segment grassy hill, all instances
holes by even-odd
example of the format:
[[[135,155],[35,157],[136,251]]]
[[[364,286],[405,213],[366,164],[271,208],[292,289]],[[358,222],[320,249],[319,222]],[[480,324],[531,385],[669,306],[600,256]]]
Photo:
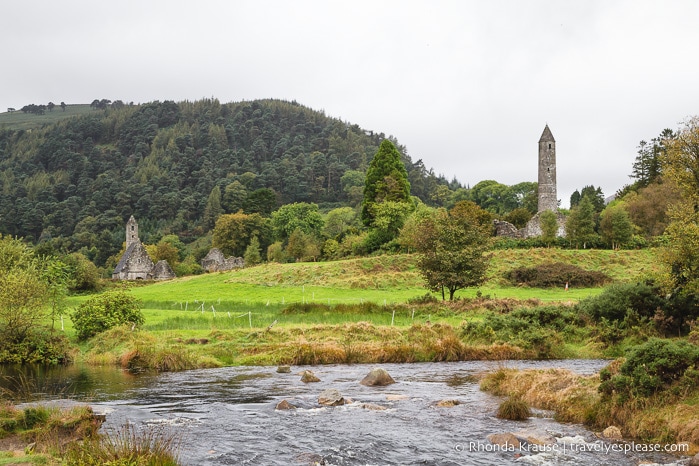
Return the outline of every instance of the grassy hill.
[[[73,105],[68,105],[64,111],[58,106],[51,112],[47,111],[44,115],[26,114],[18,110],[12,113],[8,112],[0,113],[0,129],[19,130],[27,130],[36,128],[55,123],[67,118],[91,114],[99,114],[104,113],[100,110],[95,110],[88,104],[77,104]]]
[[[179,308],[185,303],[188,307],[202,302],[215,303],[281,304],[312,301],[329,304],[356,303],[364,301],[398,303],[424,295],[427,291],[416,265],[416,255],[391,255],[327,262],[287,264],[269,264],[228,272],[176,279],[133,289],[133,293],[147,303],[148,307]],[[516,267],[531,266],[548,262],[562,262],[577,265],[587,270],[601,271],[609,275],[614,281],[625,282],[637,280],[646,274],[658,271],[658,265],[653,249],[620,251],[600,250],[523,249],[519,250],[498,250],[493,252],[493,260],[486,283],[478,289],[468,289],[457,293],[457,297],[473,297],[480,290],[481,294],[501,298],[509,297],[523,299],[535,298],[547,301],[579,299],[597,293],[600,289],[589,288],[564,290],[564,281],[557,289],[542,289],[510,286],[502,278],[504,273]]]
[[[83,345],[81,358],[94,364],[143,364],[147,367],[168,370],[236,364],[313,364],[347,362],[392,362],[549,357],[600,357],[604,352],[590,340],[591,330],[586,327],[564,335],[534,326],[529,331],[517,334],[522,341],[483,342],[472,335],[466,339],[463,329],[484,319],[490,309],[498,314],[537,304],[533,299],[567,304],[601,292],[602,288],[542,289],[504,285],[500,277],[513,267],[559,261],[581,265],[588,270],[603,271],[619,282],[636,280],[656,269],[655,251],[651,250],[632,251],[531,249],[495,251],[489,279],[480,290],[483,295],[498,299],[441,303],[407,303],[411,298],[422,297],[426,292],[413,255],[381,256],[321,263],[269,264],[223,273],[215,273],[138,286],[132,283],[131,293],[141,299],[145,320],[142,333],[118,327]],[[458,297],[474,297],[478,290],[470,289],[458,293]],[[561,316],[571,311],[569,305],[555,307]],[[66,318],[66,333],[73,335],[72,323]],[[87,297],[73,297],[72,306]]]

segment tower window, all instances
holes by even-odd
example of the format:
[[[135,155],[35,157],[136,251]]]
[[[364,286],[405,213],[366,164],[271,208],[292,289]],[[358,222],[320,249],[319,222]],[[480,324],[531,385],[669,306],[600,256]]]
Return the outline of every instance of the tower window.
[[[134,231],[134,227],[132,224],[131,229],[131,231]]]
[[[548,149],[551,149],[552,148],[552,144],[550,142],[548,145]]]

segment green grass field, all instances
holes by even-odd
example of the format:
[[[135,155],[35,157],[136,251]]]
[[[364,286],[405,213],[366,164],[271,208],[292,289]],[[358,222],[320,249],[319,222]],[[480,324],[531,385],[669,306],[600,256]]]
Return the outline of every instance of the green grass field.
[[[286,264],[266,264],[234,271],[182,278],[133,288],[131,292],[145,302],[160,303],[163,309],[191,309],[205,303],[205,310],[222,302],[265,305],[280,305],[299,302],[313,302],[329,304],[373,302],[381,304],[402,303],[428,293],[416,265],[416,255],[395,255],[327,262]],[[601,288],[570,289],[565,292],[563,281],[558,288],[543,289],[513,286],[505,282],[502,276],[506,271],[516,267],[534,265],[546,262],[567,262],[591,270],[604,271],[616,281],[632,281],[641,278],[644,274],[658,271],[653,251],[649,250],[628,251],[534,249],[530,250],[495,250],[487,282],[479,288],[471,288],[457,292],[457,297],[475,297],[477,293],[495,298],[538,299],[545,301],[574,301],[599,293]]]
[[[54,123],[63,119],[82,115],[102,113],[101,110],[92,109],[89,104],[82,104],[68,105],[64,113],[59,105],[60,102],[54,102],[57,106],[50,112],[47,110],[44,115],[26,114],[22,112],[18,109],[14,112],[4,112],[0,113],[0,128],[18,130],[25,130],[37,128],[45,125]]]
[[[422,315],[404,311],[394,316],[391,309],[398,304],[404,305],[413,299],[425,296],[428,292],[415,265],[416,257],[412,255],[389,255],[329,262],[284,264],[273,263],[229,272],[207,274],[130,287],[130,292],[141,300],[148,330],[198,330],[251,328],[265,328],[276,321],[278,326],[310,325],[326,324],[336,325],[348,322],[369,322],[375,325],[407,325],[427,321],[457,324],[464,318],[447,313],[440,315]],[[482,287],[457,291],[457,298],[474,298],[478,295],[495,299],[538,300],[545,302],[573,303],[601,292],[603,288],[564,289],[564,282],[560,287],[544,289],[507,285],[500,277],[513,267],[536,265],[545,262],[563,262],[574,263],[586,269],[603,271],[618,281],[636,280],[657,267],[652,250],[630,251],[533,249],[529,250],[495,250],[488,280]],[[313,303],[335,307],[340,304],[374,303],[384,310],[370,313],[316,312],[305,315],[286,315],[281,311],[291,303]],[[67,306],[71,309],[90,296],[73,296]],[[64,317],[64,329],[72,335],[70,318]],[[430,293],[439,300],[442,295]]]
[[[427,295],[413,255],[389,255],[320,263],[268,264],[227,272],[180,278],[166,282],[121,284],[141,300],[145,321],[142,333],[117,328],[80,345],[82,358],[93,364],[141,364],[159,370],[181,370],[187,368],[245,364],[313,364],[347,362],[396,362],[483,359],[531,358],[539,354],[533,349],[522,349],[507,344],[481,345],[465,344],[459,335],[464,323],[483,319],[493,305],[505,312],[526,304],[526,299],[570,304],[601,292],[604,288],[564,289],[564,282],[560,287],[544,289],[507,285],[501,276],[512,268],[550,262],[574,263],[586,269],[604,271],[616,281],[633,281],[658,270],[653,251],[565,251],[548,249],[494,251],[488,279],[482,287],[457,292],[457,298],[489,297],[493,300],[454,303],[442,302],[438,294],[436,303],[421,305],[412,300]],[[555,357],[600,357],[600,350],[586,342],[573,339],[558,345],[551,351]],[[70,309],[90,296],[75,296],[68,299]],[[75,335],[70,320],[64,317],[63,326],[69,336]]]

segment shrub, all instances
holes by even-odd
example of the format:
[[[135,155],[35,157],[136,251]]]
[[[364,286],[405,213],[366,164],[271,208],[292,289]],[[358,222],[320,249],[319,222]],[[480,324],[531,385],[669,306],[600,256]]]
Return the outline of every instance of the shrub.
[[[491,344],[497,341],[509,342],[529,352],[531,358],[542,359],[561,356],[560,351],[563,347],[563,339],[557,330],[566,326],[568,319],[572,322],[574,318],[568,310],[558,310],[554,307],[543,307],[539,309],[521,309],[505,315],[490,313],[486,313],[482,321],[467,322],[461,325],[460,337],[468,341]]]
[[[297,314],[306,314],[314,312],[326,312],[330,311],[331,307],[327,305],[318,303],[292,303],[282,310],[282,314],[292,315]]]
[[[64,263],[70,267],[71,271],[71,276],[70,291],[96,291],[100,289],[100,276],[99,271],[95,265],[86,257],[80,253],[73,253],[60,258]]]
[[[0,347],[0,364],[51,364],[66,363],[70,362],[70,344],[66,337],[59,333],[55,332],[39,327],[38,327],[27,332],[24,339],[20,341],[5,341]]]
[[[174,269],[175,274],[179,277],[183,276],[192,275],[198,275],[203,273],[203,270],[200,264],[195,262],[192,256],[188,256],[185,261],[175,264]]]
[[[46,423],[50,415],[49,410],[45,407],[40,406],[36,407],[28,407],[23,410],[23,417],[22,421],[24,429],[31,429],[38,425]]]
[[[684,341],[676,341],[654,338],[642,345],[631,348],[625,362],[620,369],[621,374],[631,377],[633,387],[638,394],[647,396],[666,387],[683,376],[687,370],[694,367],[699,361],[699,347]]]
[[[661,322],[666,322],[667,330],[678,331],[684,333],[691,331],[691,323],[699,317],[699,299],[696,293],[688,290],[682,290],[682,291],[674,293],[669,298],[667,307],[662,309],[663,313]]]
[[[510,317],[521,319],[531,323],[535,323],[539,325],[552,328],[558,331],[563,330],[570,325],[582,325],[581,319],[571,308],[563,306],[538,306],[534,307],[522,307],[510,313]]]
[[[647,397],[669,388],[678,382],[686,381],[696,385],[697,367],[699,363],[699,347],[685,341],[676,341],[654,338],[643,344],[630,348],[625,362],[621,365],[619,374],[611,376],[605,373],[605,379],[600,386],[599,391],[606,394],[619,394],[622,402],[631,395],[639,397]]]
[[[122,324],[130,324],[134,327],[144,324],[144,318],[140,308],[140,301],[136,298],[123,291],[111,291],[92,298],[78,306],[71,316],[79,340],[85,340],[101,332]]]
[[[525,420],[531,416],[531,411],[527,403],[520,398],[516,397],[511,397],[500,404],[497,411],[496,416],[501,419],[520,421]]]
[[[511,283],[515,285],[523,284],[528,286],[541,288],[558,287],[564,286],[566,282],[571,286],[584,287],[600,286],[611,281],[610,277],[602,272],[594,271],[588,271],[577,266],[560,262],[558,263],[546,263],[538,265],[534,267],[522,267],[511,270],[505,273],[505,278]]]
[[[605,289],[600,295],[582,300],[576,307],[580,311],[597,320],[604,318],[610,321],[622,321],[630,311],[635,311],[640,317],[652,318],[658,309],[666,307],[666,301],[660,297],[657,288],[647,283],[636,283],[634,284],[616,284]]]

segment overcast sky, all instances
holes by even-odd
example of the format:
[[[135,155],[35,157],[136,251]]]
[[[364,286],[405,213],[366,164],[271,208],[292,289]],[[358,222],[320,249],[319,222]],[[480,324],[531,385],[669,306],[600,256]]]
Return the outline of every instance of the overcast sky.
[[[607,197],[628,182],[639,140],[655,138],[665,127],[676,129],[687,116],[699,114],[699,2],[694,0],[634,1],[492,1],[359,1],[205,1],[93,1],[23,0],[3,3],[0,12],[0,42],[3,46],[0,76],[0,110],[35,103],[89,103],[96,98],[141,103],[156,100],[194,100],[213,96],[224,102],[269,98],[292,100],[370,130],[395,136],[414,160],[422,159],[427,167],[469,185],[491,178],[507,185],[537,180],[537,142],[547,122],[557,142],[558,196],[566,208],[571,192],[591,183],[601,187]]]

